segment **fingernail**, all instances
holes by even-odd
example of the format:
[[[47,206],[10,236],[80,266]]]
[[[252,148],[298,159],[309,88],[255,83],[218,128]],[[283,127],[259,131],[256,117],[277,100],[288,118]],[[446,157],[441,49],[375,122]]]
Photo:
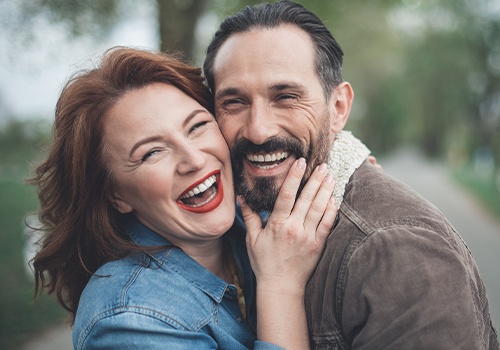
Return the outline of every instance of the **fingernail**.
[[[327,168],[325,163],[323,163],[318,166],[318,171],[321,173],[325,173]]]
[[[330,196],[330,201],[331,203],[336,205],[336,200],[334,195],[332,194],[331,198]]]
[[[240,207],[242,207],[246,206],[246,203],[241,195],[237,195],[236,198]]]
[[[303,158],[299,158],[296,164],[297,168],[300,169],[304,169],[305,167],[305,159]]]

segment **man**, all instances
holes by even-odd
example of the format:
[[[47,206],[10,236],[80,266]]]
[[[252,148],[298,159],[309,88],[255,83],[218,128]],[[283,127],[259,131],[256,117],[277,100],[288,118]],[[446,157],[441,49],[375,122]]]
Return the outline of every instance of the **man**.
[[[353,88],[341,78],[342,50],[323,23],[300,5],[287,1],[265,4],[248,7],[223,22],[208,49],[204,67],[208,83],[214,93],[217,119],[231,151],[237,190],[254,211],[270,211],[283,180],[294,160],[300,157],[307,158],[308,176],[317,164],[327,161],[336,181],[335,197],[340,208],[338,220],[331,233],[324,253],[307,287],[305,301],[312,347],[321,349],[498,349],[498,340],[490,318],[485,290],[476,265],[466,245],[439,211],[411,190],[388,176],[367,161],[369,150],[358,140],[343,130],[349,115],[353,98]]]

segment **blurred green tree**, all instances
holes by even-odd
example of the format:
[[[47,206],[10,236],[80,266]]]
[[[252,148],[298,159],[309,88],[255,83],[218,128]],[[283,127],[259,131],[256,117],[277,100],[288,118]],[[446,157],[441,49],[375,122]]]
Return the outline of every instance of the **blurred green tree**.
[[[406,69],[405,74],[408,80],[409,97],[407,103],[408,123],[414,126],[415,133],[414,137],[427,154],[433,156],[447,156],[457,160],[465,161],[472,158],[479,148],[489,150],[496,161],[492,164],[500,165],[500,151],[497,141],[500,137],[500,40],[500,12],[493,7],[495,1],[481,0],[459,0],[452,2],[423,2],[407,9],[421,22],[417,33],[407,33],[408,40],[406,46]]]
[[[348,125],[377,153],[389,152],[403,143],[416,142],[429,156],[440,157],[444,156],[456,163],[461,163],[471,159],[479,148],[490,149],[497,167],[500,162],[499,138],[500,118],[500,53],[500,12],[494,7],[498,0],[458,0],[453,2],[397,0],[380,0],[368,2],[360,0],[345,1],[297,0],[318,15],[330,28],[345,50],[344,76],[353,84],[356,94],[354,109]],[[215,14],[219,20],[249,4],[261,2],[257,0],[152,0],[140,3],[129,0],[20,0],[22,24],[38,16],[44,16],[57,23],[64,23],[71,35],[83,35],[102,36],[127,14],[147,4],[156,6],[157,18],[152,20],[156,21],[160,40],[159,48],[164,51],[182,51],[190,61],[200,63],[202,54],[196,51],[196,27],[204,16]]]

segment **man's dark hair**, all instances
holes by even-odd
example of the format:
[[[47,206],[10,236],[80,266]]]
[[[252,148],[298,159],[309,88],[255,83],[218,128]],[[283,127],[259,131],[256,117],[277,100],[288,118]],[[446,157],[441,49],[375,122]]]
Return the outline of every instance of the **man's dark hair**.
[[[309,34],[315,48],[316,71],[321,83],[327,101],[333,89],[343,81],[342,74],[342,61],[343,51],[328,29],[320,19],[314,14],[300,5],[290,1],[284,0],[270,4],[260,4],[246,7],[236,14],[227,18],[223,21],[207,49],[207,53],[204,64],[204,73],[210,88],[214,93],[214,74],[213,69],[215,58],[221,46],[233,34],[246,32],[256,28],[272,28],[289,24],[297,26]]]

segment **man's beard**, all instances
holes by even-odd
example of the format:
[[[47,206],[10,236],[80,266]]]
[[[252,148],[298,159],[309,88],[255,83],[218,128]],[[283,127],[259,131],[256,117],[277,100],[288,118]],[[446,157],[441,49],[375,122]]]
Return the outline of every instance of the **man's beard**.
[[[297,159],[301,157],[305,158],[307,166],[297,194],[298,196],[307,182],[317,165],[327,161],[331,144],[331,137],[329,120],[329,116],[325,114],[316,139],[316,143],[312,143],[309,149],[303,145],[296,138],[284,138],[278,137],[270,139],[261,145],[257,145],[246,139],[242,139],[236,142],[233,149],[232,156],[233,173],[235,178],[236,193],[243,196],[246,203],[253,211],[258,212],[265,211],[269,212],[273,209],[281,187],[277,182],[277,178],[272,176],[266,177],[258,177],[252,179],[252,185],[245,177],[243,167],[243,162],[247,154],[260,152],[269,153],[276,151],[284,151],[288,152],[288,156],[295,156]]]

